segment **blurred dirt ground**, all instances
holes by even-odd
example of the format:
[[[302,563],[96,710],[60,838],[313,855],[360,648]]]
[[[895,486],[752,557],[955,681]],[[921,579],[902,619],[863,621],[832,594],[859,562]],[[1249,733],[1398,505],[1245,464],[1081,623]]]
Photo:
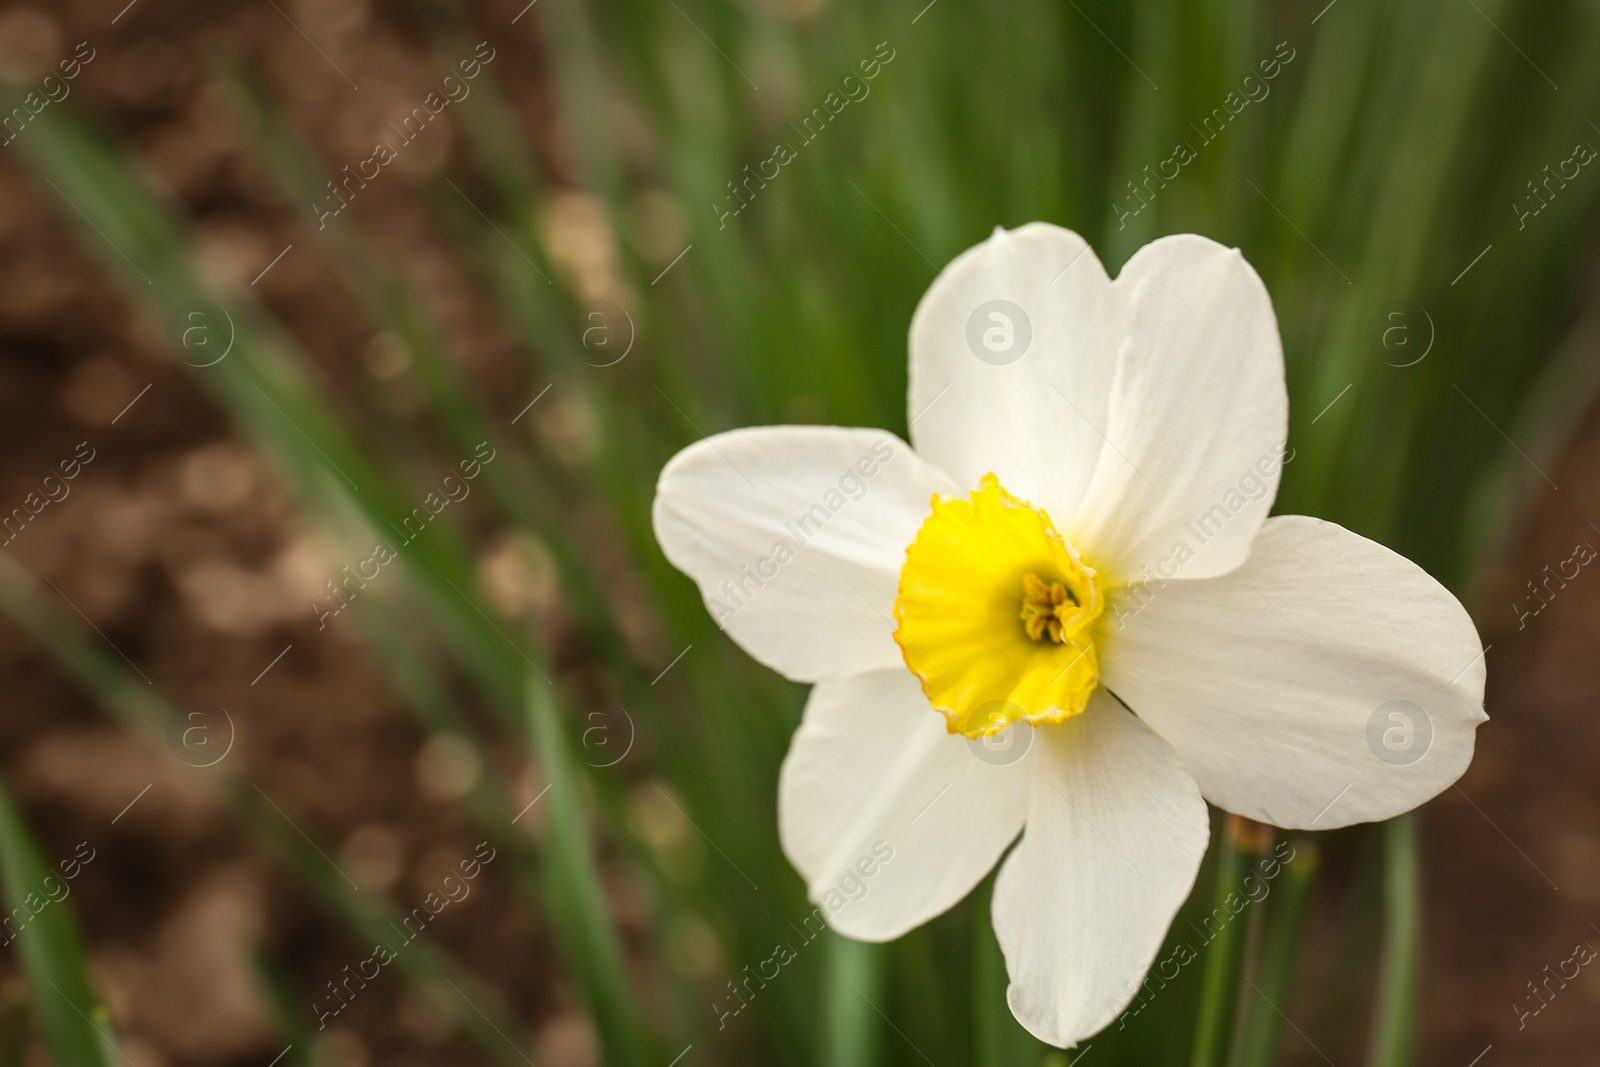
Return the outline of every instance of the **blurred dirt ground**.
[[[230,758],[290,816],[337,846],[340,866],[403,903],[420,899],[477,841],[455,803],[477,768],[422,738],[347,629],[317,630],[309,604],[329,571],[265,473],[150,328],[137,322],[70,222],[70,207],[25,168],[14,147],[0,149],[0,510],[10,511],[86,441],[93,460],[4,550],[44,579],[182,709],[226,708],[238,733]],[[1474,607],[1490,651],[1490,716],[1468,776],[1425,810],[1427,957],[1422,1064],[1568,1064],[1591,1059],[1600,980],[1590,969],[1529,999],[1581,941],[1600,946],[1600,790],[1599,669],[1600,571],[1587,567],[1520,631],[1511,604],[1581,542],[1600,543],[1600,425],[1592,417]],[[251,971],[251,948],[263,944],[304,988],[314,988],[366,953],[171,764],[114,726],[10,621],[0,621],[0,775],[18,794],[53,860],[87,842],[95,856],[71,888],[127,1058],[138,1067],[263,1064],[282,1047]],[[230,56],[253,64],[328,159],[363,158],[389,107],[405,107],[433,88],[435,64],[402,16],[355,1],[283,3],[331,56],[323,58],[272,4],[140,3],[71,3],[7,4],[0,14],[0,75],[26,83],[85,39],[97,50],[72,89],[138,151],[152,177],[190,207],[212,269],[251,279],[291,240],[298,246],[259,283],[262,297],[343,387],[405,392],[329,268],[295,237],[298,222],[234,132],[226,104],[207,83],[209,65]],[[495,989],[536,1034],[540,1067],[592,1063],[593,1040],[503,873],[490,869],[437,926],[439,941]],[[339,1067],[444,1065],[478,1061],[450,1020],[392,980],[373,983],[336,1022],[328,1051]],[[472,334],[471,295],[444,255],[432,256],[426,217],[394,180],[353,206],[408,246],[487,377],[514,372],[498,338]],[[506,60],[495,68],[536,144],[550,128],[536,54],[526,33],[493,42]],[[426,172],[454,150],[448,114],[404,164]],[[361,93],[351,95],[332,64],[360,71]],[[0,953],[0,981],[15,989],[15,960]],[[507,25],[519,4],[490,4],[496,25]]]
[[[459,749],[425,742],[347,626],[318,630],[310,604],[335,568],[318,555],[267,474],[149,326],[138,322],[71,223],[71,210],[7,145],[0,157],[0,499],[18,507],[63,460],[93,458],[4,548],[77,610],[181,710],[199,709],[220,736],[224,707],[236,733],[229,764],[317,838],[336,844],[339,867],[409,909],[478,843],[457,802],[479,770]],[[23,803],[52,863],[86,842],[94,857],[70,887],[126,1057],[137,1067],[265,1064],[283,1047],[252,968],[251,951],[264,945],[300,989],[316,990],[368,954],[174,764],[119,729],[8,619],[0,623],[0,666],[9,712],[0,718],[0,774]],[[189,207],[209,270],[249,282],[291,240],[298,246],[256,288],[342,387],[381,391],[400,410],[410,399],[348,294],[298,231],[298,217],[242,142],[227,101],[208,82],[213,63],[244,61],[264,78],[326,158],[366,158],[381,123],[437,87],[436,64],[406,21],[360,2],[229,5],[142,2],[124,11],[88,3],[0,5],[0,76],[29,85],[84,40],[93,50],[63,107],[83,104],[133,147],[152,179]],[[540,1064],[590,1064],[594,1039],[550,967],[551,948],[504,875],[491,865],[429,931],[531,1026]],[[393,977],[372,982],[329,1027],[329,1064],[419,1067],[480,1061],[450,1019]],[[429,278],[444,315],[471,321],[465,282],[430,252],[426,220],[399,179],[375,185],[352,210],[376,219]],[[511,87],[532,94],[521,125],[538,136],[539,67],[529,34],[494,42]],[[400,162],[415,175],[438,167],[455,145],[448,112],[434,121]],[[465,348],[483,357],[490,380],[504,347],[479,337]],[[0,986],[16,991],[16,962],[0,953]],[[350,94],[334,64],[360,73],[362,92]],[[307,43],[294,24],[311,32],[329,58]],[[491,11],[502,26],[517,10]],[[521,825],[537,834],[537,811]]]
[[[1591,412],[1559,465],[1546,471],[1556,487],[1537,479],[1540,492],[1504,555],[1483,579],[1471,606],[1488,652],[1487,724],[1480,728],[1475,759],[1460,783],[1425,808],[1427,940],[1425,1002],[1428,1027],[1424,1063],[1465,1065],[1482,1053],[1481,1067],[1509,1064],[1552,1065],[1594,1061],[1600,969],[1586,962],[1600,954],[1600,724],[1594,712],[1600,699],[1600,570],[1593,566],[1600,544],[1600,414]]]

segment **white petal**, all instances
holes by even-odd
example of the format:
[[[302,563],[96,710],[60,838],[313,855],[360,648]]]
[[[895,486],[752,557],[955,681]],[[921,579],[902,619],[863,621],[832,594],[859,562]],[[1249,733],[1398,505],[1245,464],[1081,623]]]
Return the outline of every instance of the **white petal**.
[[[1287,402],[1281,344],[1270,300],[1260,279],[1238,251],[1190,234],[1159,239],[1137,252],[1116,280],[1114,289],[1127,304],[1127,336],[1105,426],[1108,444],[1068,536],[1094,566],[1122,580],[1138,579],[1142,565],[1155,565],[1182,541],[1196,554],[1178,571],[1182,578],[1204,578],[1238,567],[1275,497],[1287,433]]]
[[[806,880],[809,895],[835,929],[858,940],[883,941],[898,937],[957,903],[985,876],[1020,830],[1026,810],[1036,730],[1017,725],[985,743],[946,733],[944,719],[930,707],[915,678],[903,668],[816,685],[782,768],[779,793],[780,834],[785,853]]]
[[[1470,761],[1482,709],[1485,672],[1478,634],[1461,604],[1421,568],[1383,546],[1322,520],[1290,515],[1266,521],[1244,566],[1223,577],[1148,589],[1142,610],[1134,599],[1113,604],[1100,663],[1105,684],[1179,751],[1207,799],[1225,809],[1282,827],[1323,829],[1386,818],[1420,805],[1458,779]]]
[[[1190,891],[1210,839],[1207,805],[1171,747],[1103,692],[1097,693],[1084,713],[1040,732],[1031,803],[1022,840],[1003,866],[994,891],[993,920],[1011,981],[1007,998],[1017,1020],[1036,1037],[1056,1046],[1070,1046],[1102,1029],[1129,1003],[1160,947],[1172,919]]]
[[[655,533],[668,559],[695,580],[720,626],[753,656],[796,681],[836,678],[904,664],[892,637],[892,608],[905,551],[930,509],[934,492],[955,492],[954,486],[894,435],[879,430],[824,427],[775,427],[732,431],[710,437],[679,452],[661,472],[653,513]]]
[[[1103,443],[1106,409],[1122,336],[1122,307],[1100,262],[1077,233],[1037,222],[1010,232],[997,229],[989,240],[968,250],[946,267],[920,302],[911,325],[908,413],[911,438],[918,451],[970,490],[991,470],[1010,491],[1046,509],[1058,521],[1071,517],[1089,481]],[[1009,302],[1022,312],[985,306],[998,299]],[[983,344],[986,330],[1002,350],[993,352]]]

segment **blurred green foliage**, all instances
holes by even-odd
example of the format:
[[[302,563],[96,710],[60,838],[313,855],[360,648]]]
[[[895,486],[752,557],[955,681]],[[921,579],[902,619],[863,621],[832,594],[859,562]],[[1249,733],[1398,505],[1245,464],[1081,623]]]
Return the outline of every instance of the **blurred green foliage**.
[[[81,1064],[85,1067],[109,1067],[117,1055],[109,1018],[93,989],[88,962],[72,910],[64,903],[70,895],[70,886],[42,856],[8,795],[0,790],[0,885],[6,909],[4,927],[7,943],[14,943],[32,997],[33,1011],[52,1057],[58,1063]]]

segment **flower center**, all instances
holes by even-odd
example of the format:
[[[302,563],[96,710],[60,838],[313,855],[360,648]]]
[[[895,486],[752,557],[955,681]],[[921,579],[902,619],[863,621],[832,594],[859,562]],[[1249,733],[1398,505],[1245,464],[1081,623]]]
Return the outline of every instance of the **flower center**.
[[[1014,722],[1057,723],[1082,711],[1099,680],[1093,629],[1105,606],[1096,574],[1058,533],[1045,511],[1008,493],[991,472],[967,497],[934,497],[932,511],[907,550],[894,609],[897,625],[894,635],[909,669],[917,676],[932,706],[946,716],[949,731],[975,738],[999,732]]]
[[[1048,631],[1050,640],[1056,643],[1064,643],[1065,628],[1080,609],[1077,596],[1061,582],[1047,584],[1032,572],[1023,575],[1024,595],[1020,617],[1023,621],[1027,635],[1034,641],[1041,641]]]

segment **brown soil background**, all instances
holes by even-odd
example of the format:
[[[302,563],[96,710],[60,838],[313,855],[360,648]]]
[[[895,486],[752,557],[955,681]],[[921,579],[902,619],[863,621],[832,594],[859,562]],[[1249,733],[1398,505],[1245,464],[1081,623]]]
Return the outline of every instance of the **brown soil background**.
[[[238,730],[233,760],[294,819],[337,847],[340,864],[401,901],[419,900],[476,841],[458,807],[460,769],[449,753],[430,749],[355,641],[336,630],[318,633],[305,606],[327,570],[270,478],[101,271],[58,197],[10,149],[0,149],[0,502],[9,509],[84,440],[97,451],[65,501],[50,505],[5,551],[47,580],[182,709],[226,707]],[[1466,779],[1425,809],[1427,957],[1420,1062],[1450,1067],[1592,1063],[1600,980],[1588,968],[1520,1027],[1514,1006],[1533,1007],[1526,988],[1586,940],[1600,947],[1600,802],[1595,641],[1600,632],[1600,578],[1585,571],[1520,632],[1510,606],[1523,585],[1587,540],[1600,546],[1600,418],[1590,418],[1563,461],[1474,605],[1490,651],[1489,723]],[[50,857],[66,857],[84,840],[97,851],[72,891],[127,1058],[138,1067],[266,1064],[281,1046],[249,971],[250,945],[267,944],[310,989],[366,954],[179,771],[115,726],[24,633],[0,620],[0,774],[21,800]],[[155,179],[190,207],[211,267],[248,281],[292,240],[297,245],[256,288],[334,380],[352,388],[393,389],[358,313],[242,142],[208,81],[208,63],[241,56],[264,75],[326,159],[362,159],[385,109],[431,90],[433,62],[403,19],[358,2],[282,4],[342,67],[359,54],[361,93],[343,94],[343,82],[274,5],[138,2],[111,23],[118,1],[0,8],[0,59],[11,72],[49,64],[86,38],[98,49],[73,91],[135,149]],[[592,1039],[506,879],[493,869],[437,926],[439,941],[496,990],[536,1035],[540,1067],[592,1063]],[[336,1064],[418,1067],[479,1061],[448,1020],[393,982],[375,983],[338,1022],[329,1050]],[[515,373],[499,338],[473,333],[472,294],[430,236],[425,216],[395,180],[354,206],[408,246],[488,380]],[[494,43],[505,57],[496,69],[536,143],[550,128],[530,25]],[[444,127],[410,165],[434,168],[454,146]],[[484,4],[483,22],[506,26],[521,2]],[[15,959],[0,952],[0,983],[16,989]],[[1301,1047],[1296,1062],[1323,1062]]]
[[[0,150],[0,495],[18,503],[85,440],[96,452],[63,501],[50,504],[5,550],[64,597],[181,710],[226,708],[237,732],[229,764],[317,839],[335,844],[338,866],[407,907],[420,903],[479,841],[458,803],[470,770],[454,752],[429,747],[349,628],[318,629],[308,605],[337,566],[320,557],[270,476],[98,265],[61,198],[32,173],[13,146]],[[70,885],[125,1057],[138,1067],[266,1064],[284,1047],[252,972],[251,949],[263,944],[286,964],[297,990],[315,990],[369,954],[174,763],[118,728],[22,631],[0,620],[0,673],[7,695],[0,721],[0,775],[22,803],[52,863],[87,841],[96,857]],[[437,86],[437,66],[412,26],[354,3],[170,4],[141,0],[111,25],[118,8],[98,3],[0,5],[0,63],[26,84],[84,39],[97,51],[73,85],[73,96],[135,150],[153,180],[189,207],[208,269],[247,283],[289,242],[297,246],[254,288],[341,388],[378,390],[400,411],[409,403],[357,309],[237,130],[230,106],[208,83],[212,63],[244,61],[270,83],[299,129],[329,158],[365,159],[388,110],[413,104]],[[540,1065],[593,1063],[593,1036],[549,964],[552,950],[505,875],[490,864],[465,899],[435,919],[429,932],[529,1024]],[[475,1064],[483,1058],[436,1009],[393,976],[372,983],[330,1027],[323,1055],[337,1067]],[[429,277],[446,321],[463,322],[464,349],[483,356],[485,379],[512,363],[496,340],[473,335],[465,281],[431,251],[425,215],[398,178],[375,185],[352,210],[382,225]],[[499,72],[536,98],[542,93],[533,39],[527,32],[497,41]],[[456,143],[448,112],[407,150],[407,166],[437,169]],[[347,69],[360,69],[361,91],[354,94],[287,16]],[[0,984],[20,988],[11,951],[0,954]],[[525,130],[543,129],[536,102],[519,118]],[[486,15],[503,27],[518,9],[501,4]],[[521,824],[537,835],[537,811]]]

